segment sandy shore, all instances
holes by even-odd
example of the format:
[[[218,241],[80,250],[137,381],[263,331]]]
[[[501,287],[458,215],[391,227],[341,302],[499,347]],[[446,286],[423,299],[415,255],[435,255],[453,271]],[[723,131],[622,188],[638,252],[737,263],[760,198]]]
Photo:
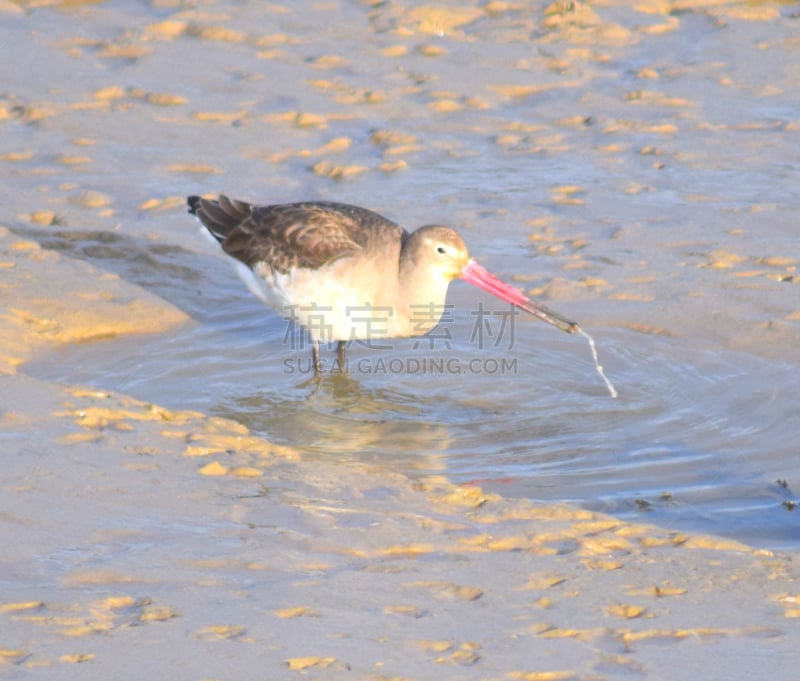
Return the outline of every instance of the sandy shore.
[[[225,27],[226,3],[194,8],[176,1],[92,14],[93,3],[0,2],[9,47],[22,50],[28,39],[37,41],[36,54],[8,75],[0,107],[5,183],[0,231],[0,433],[3,455],[0,510],[0,677],[11,679],[293,679],[502,679],[528,681],[627,679],[794,679],[800,660],[800,588],[796,554],[758,550],[730,540],[637,524],[571,507],[508,499],[438,477],[412,478],[388,465],[307,461],[293,447],[271,443],[231,420],[149,404],[120,393],[41,381],[25,373],[25,362],[67,344],[96,342],[136,334],[159,334],[192,322],[186,312],[115,274],[45,247],[35,237],[55,227],[93,232],[121,230],[157,245],[164,239],[153,217],[180,222],[184,186],[245,163],[258,163],[286,193],[299,190],[307,173],[337,182],[373,171],[390,178],[420,149],[416,140],[384,132],[375,168],[339,160],[353,139],[331,134],[319,148],[302,147],[301,136],[349,119],[341,112],[323,116],[302,108],[281,113],[222,110],[227,85],[259,75],[236,67],[236,49],[248,48],[290,83],[294,67],[316,69],[321,76],[303,87],[344,107],[385,107],[385,95],[366,86],[346,88],[324,73],[339,64],[331,40],[294,62],[292,36],[264,30],[257,43],[244,29]],[[402,42],[412,35],[414,60],[440,57],[434,38],[483,18],[513,16],[512,2],[450,7],[421,5],[374,18],[376,34],[387,32],[395,44],[381,49],[387,60],[406,56]],[[637,37],[617,23],[602,23],[581,3],[581,21],[541,9],[548,31],[563,20],[576,58],[602,69],[601,55],[580,44],[623,45]],[[286,144],[267,158],[248,149],[214,160],[207,132],[224,148],[240,125],[273,127]],[[222,79],[215,81],[214,108],[181,109],[189,97],[201,98],[210,76],[195,72],[190,58],[199,45],[215,52]],[[712,3],[718,20],[774,21],[778,9],[766,3]],[[420,104],[433,115],[489,108],[498,104],[441,91]],[[674,30],[689,2],[665,9],[653,1],[640,8],[650,36]],[[796,262],[775,256],[752,276],[767,287],[778,275],[791,285]],[[782,320],[763,332],[794,339],[797,312],[782,312]],[[501,101],[530,97],[541,91],[510,85],[493,93]],[[398,80],[415,97],[413,72],[392,66],[385,87]],[[497,144],[520,145],[540,130],[511,131]],[[565,206],[580,200],[580,187],[560,192]],[[291,8],[265,2],[266,12],[290,14]],[[716,262],[753,264],[718,252]],[[177,89],[191,76],[199,81],[182,95]],[[164,129],[170,160],[158,155]],[[88,59],[102,64],[101,77],[85,66]],[[174,68],[163,90],[164,62]],[[568,62],[552,72],[570,74]]]
[[[772,678],[791,679],[800,613],[800,590],[794,556],[753,550],[736,542],[669,531],[563,506],[511,501],[437,478],[415,481],[384,468],[305,463],[297,452],[254,436],[238,423],[193,412],[174,412],[121,395],[37,381],[16,370],[31,354],[61,342],[83,342],[135,332],[157,332],[186,321],[183,314],[139,288],[3,230],[0,243],[3,362],[0,416],[4,446],[0,628],[3,677],[137,679],[147,676],[193,679],[334,678],[673,679],[688,669],[695,678],[758,678],[768,667]],[[57,287],[63,294],[56,303],[47,291]]]

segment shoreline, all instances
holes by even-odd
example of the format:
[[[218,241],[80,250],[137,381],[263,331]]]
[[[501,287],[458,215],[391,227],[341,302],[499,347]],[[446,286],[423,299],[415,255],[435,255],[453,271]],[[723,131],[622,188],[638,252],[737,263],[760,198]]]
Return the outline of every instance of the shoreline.
[[[255,681],[290,679],[583,681],[765,678],[794,681],[800,664],[800,551],[766,551],[729,539],[636,522],[544,499],[558,497],[619,499],[618,472],[633,503],[680,489],[720,527],[725,523],[797,543],[796,516],[783,511],[800,474],[793,443],[800,339],[796,210],[800,194],[794,141],[799,129],[796,10],[788,4],[724,0],[623,3],[402,2],[231,3],[224,0],[115,3],[91,0],[0,0],[0,42],[10,55],[0,100],[2,190],[0,228],[0,674],[3,679]],[[550,336],[540,345],[533,326],[514,350],[521,375],[506,383],[485,375],[438,374],[428,381],[377,374],[336,384],[313,405],[263,353],[263,343],[290,337],[246,295],[217,250],[206,250],[185,210],[185,195],[221,191],[257,201],[333,200],[371,207],[410,227],[441,219],[458,227],[474,255],[537,298],[604,334],[600,355],[622,396],[611,401],[595,374],[583,340]],[[51,356],[57,376],[100,376],[95,387],[34,377],[33,361]],[[517,499],[490,489],[494,472],[519,471]],[[450,299],[468,321],[467,292],[454,286]],[[460,458],[466,485],[440,475]],[[374,355],[367,366],[390,368],[390,356]],[[405,345],[395,353],[405,363],[420,357]],[[305,348],[290,356],[296,368],[308,359]]]
[[[13,679],[26,671],[47,667],[49,678],[71,678],[73,663],[89,678],[141,678],[141,670],[180,664],[186,678],[261,678],[299,672],[326,679],[355,674],[363,678],[456,678],[565,679],[612,678],[619,674],[668,679],[674,654],[717,673],[725,662],[746,674],[747,662],[765,655],[791,655],[800,613],[795,554],[756,550],[734,541],[637,524],[567,506],[508,499],[435,476],[416,481],[376,463],[357,466],[304,460],[297,451],[253,435],[240,423],[195,412],[177,412],[106,391],[46,383],[16,371],[28,352],[106,336],[185,323],[185,316],[140,288],[55,252],[46,252],[6,231],[0,234],[0,262],[16,283],[0,290],[5,313],[0,328],[5,344],[1,416],[5,441],[3,544],[8,548],[0,567],[3,582],[1,664]],[[61,317],[39,297],[55,287],[71,295]],[[79,292],[97,290],[91,279],[101,279],[108,296],[103,305]]]

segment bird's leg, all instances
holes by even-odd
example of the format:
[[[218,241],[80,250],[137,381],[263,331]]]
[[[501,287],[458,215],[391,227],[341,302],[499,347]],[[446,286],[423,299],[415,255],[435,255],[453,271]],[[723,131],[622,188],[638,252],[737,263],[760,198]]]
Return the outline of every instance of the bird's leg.
[[[340,373],[347,373],[346,368],[346,357],[345,353],[346,343],[347,342],[339,340],[337,346],[337,361]]]
[[[314,371],[315,378],[319,378],[321,375],[321,363],[319,351],[319,342],[315,340],[312,340],[312,360]]]

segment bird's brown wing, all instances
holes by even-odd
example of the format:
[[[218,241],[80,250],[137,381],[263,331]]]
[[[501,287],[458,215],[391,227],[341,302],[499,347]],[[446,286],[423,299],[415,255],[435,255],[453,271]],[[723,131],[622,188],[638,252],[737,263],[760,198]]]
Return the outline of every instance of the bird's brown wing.
[[[221,244],[226,253],[251,267],[262,262],[275,271],[285,273],[297,267],[316,269],[336,259],[357,254],[377,240],[389,238],[400,239],[403,233],[402,229],[394,223],[371,211],[351,205],[325,202],[310,202],[265,206],[256,206],[220,195],[217,200],[189,197],[190,210]]]

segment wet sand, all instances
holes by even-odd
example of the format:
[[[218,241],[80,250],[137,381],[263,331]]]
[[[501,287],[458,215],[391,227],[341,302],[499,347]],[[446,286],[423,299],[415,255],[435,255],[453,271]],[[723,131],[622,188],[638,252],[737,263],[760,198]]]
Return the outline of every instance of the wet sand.
[[[798,573],[792,556],[756,551],[733,541],[663,530],[568,507],[511,501],[436,478],[414,483],[398,472],[304,462],[291,450],[251,436],[240,424],[195,413],[172,412],[122,396],[76,388],[59,389],[15,373],[3,377],[4,472],[2,646],[3,678],[138,678],[164,675],[188,679],[345,678],[671,679],[688,672],[703,678],[758,678],[768,668],[772,678],[791,679],[797,655]]]
[[[800,663],[798,553],[759,550],[729,539],[634,523],[570,506],[511,499],[434,475],[413,476],[389,461],[308,459],[300,448],[273,443],[232,419],[166,407],[107,390],[46,382],[26,373],[26,361],[77,343],[92,348],[119,338],[147,334],[151,338],[202,321],[203,296],[161,286],[143,287],[99,267],[103,246],[122,236],[144,245],[130,257],[186,246],[183,196],[191,191],[237,188],[247,197],[283,192],[285,200],[316,195],[365,203],[364,192],[391,206],[399,187],[415,188],[414,167],[441,153],[457,160],[463,152],[456,135],[485,125],[481,112],[494,112],[508,124],[490,143],[513,154],[557,156],[587,122],[567,117],[553,127],[517,120],[516,104],[602,78],[607,51],[654,36],[728,22],[740,37],[772,23],[780,36],[789,12],[780,3],[642,3],[634,10],[610,2],[522,10],[513,3],[445,4],[320,3],[301,14],[297,5],[157,2],[139,5],[84,2],[0,2],[4,49],[28,56],[4,71],[0,110],[3,215],[0,223],[0,432],[4,450],[0,505],[0,676],[11,679],[261,679],[286,678],[595,680],[600,679],[750,678],[793,679]],[[653,258],[690,258],[691,271],[662,283],[672,298],[642,269],[611,283],[586,274],[585,244],[557,216],[528,238],[542,253],[571,252],[565,271],[529,281],[540,296],[586,303],[581,320],[617,315],[646,335],[699,334],[704,343],[796,359],[799,320],[796,301],[786,303],[785,286],[797,292],[796,253],[787,253],[778,228],[788,213],[770,197],[744,207],[778,216],[758,241],[739,231],[739,253],[699,238]],[[530,39],[538,48],[531,61],[548,60],[549,79],[508,78],[476,93],[455,89],[470,67],[464,51],[484,28],[501,44]],[[700,125],[693,103],[641,86],[632,98],[642,117],[614,119],[631,134],[622,143],[639,162],[664,163],[665,150],[642,143],[643,135],[668,139],[686,119]],[[719,316],[703,336],[703,318],[682,316],[686,298],[696,297],[696,271],[727,277],[722,290],[737,292],[740,316]],[[588,201],[580,185],[553,186],[551,207],[582,209]],[[666,65],[641,64],[632,76],[641,84],[671,78]],[[630,225],[611,236],[622,252],[648,239]],[[358,61],[352,25],[371,59],[382,60],[380,81]],[[726,75],[703,63],[697,69],[746,91],[746,69]],[[426,139],[402,132],[403,116],[429,116]],[[627,164],[626,150],[607,140],[608,167]],[[796,41],[778,39],[762,48],[796,56]],[[704,163],[704,150],[674,152],[678,163]],[[69,258],[69,237],[94,244]],[[763,97],[780,100],[781,87],[764,85]],[[460,116],[437,136],[438,117]],[[597,300],[618,305],[611,314],[597,311]],[[661,119],[664,110],[681,111],[676,124]],[[626,184],[632,198],[655,190]],[[797,120],[782,123],[780,134],[797,132]],[[425,76],[429,61],[438,60],[438,77]],[[257,89],[268,72],[269,95]],[[188,276],[176,267],[163,278]],[[533,67],[516,63],[517,77]],[[689,202],[704,204],[701,188]]]

